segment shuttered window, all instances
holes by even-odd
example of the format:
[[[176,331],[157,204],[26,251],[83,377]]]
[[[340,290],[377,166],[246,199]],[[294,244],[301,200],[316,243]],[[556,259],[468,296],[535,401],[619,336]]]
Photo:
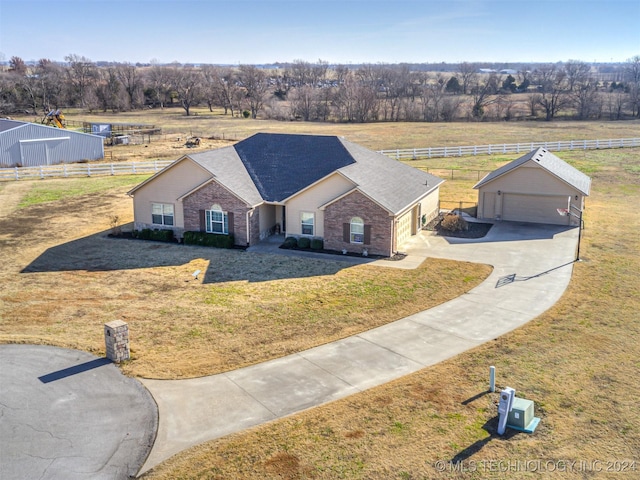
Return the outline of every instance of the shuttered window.
[[[205,214],[206,232],[210,233],[221,234],[229,234],[228,218],[228,214],[222,211],[222,209],[219,204],[214,204],[210,210],[206,210]]]
[[[350,243],[355,244],[364,244],[364,223],[361,217],[353,217],[350,222]]]

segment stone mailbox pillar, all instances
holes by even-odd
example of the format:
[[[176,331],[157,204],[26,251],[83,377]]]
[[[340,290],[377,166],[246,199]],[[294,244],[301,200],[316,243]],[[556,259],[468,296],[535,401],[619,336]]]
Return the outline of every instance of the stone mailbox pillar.
[[[104,325],[104,330],[106,350],[106,354],[107,358],[114,362],[118,363],[129,359],[130,357],[129,339],[128,328],[128,324],[121,320],[115,320]]]

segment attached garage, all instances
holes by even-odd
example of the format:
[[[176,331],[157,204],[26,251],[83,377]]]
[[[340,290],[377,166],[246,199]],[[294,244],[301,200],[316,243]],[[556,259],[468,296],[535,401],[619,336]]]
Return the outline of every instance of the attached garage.
[[[576,217],[559,215],[558,209],[565,209],[573,207],[580,210],[584,210],[584,198],[589,195],[591,179],[587,176],[546,150],[539,148],[492,172],[473,187],[478,190],[478,218],[482,219],[565,225],[577,225]]]

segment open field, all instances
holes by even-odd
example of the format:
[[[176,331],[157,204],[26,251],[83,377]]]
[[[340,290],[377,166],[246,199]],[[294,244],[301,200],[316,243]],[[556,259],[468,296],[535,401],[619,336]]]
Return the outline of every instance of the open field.
[[[582,247],[584,261],[576,265],[571,285],[559,303],[539,318],[505,336],[445,362],[370,391],[183,452],[144,477],[152,479],[216,479],[239,478],[323,479],[542,478],[638,478],[640,469],[640,413],[637,408],[640,395],[640,316],[640,284],[637,273],[640,269],[640,214],[633,207],[640,199],[640,149],[621,151],[600,151],[560,155],[573,164],[590,172],[594,180],[592,196],[588,198]],[[534,400],[541,423],[533,436],[510,431],[503,437],[495,436],[497,394],[487,394],[488,365],[496,365],[498,387],[513,386],[519,396]],[[453,181],[446,187],[455,192],[457,182]],[[468,181],[457,186],[467,189]]]
[[[130,159],[177,158],[182,154],[191,151],[218,147],[221,143],[208,138],[240,140],[258,132],[281,133],[302,133],[332,135],[339,135],[373,150],[445,146],[478,145],[524,142],[637,137],[640,132],[640,120],[612,122],[602,121],[568,121],[468,122],[443,123],[405,122],[386,122],[357,124],[347,123],[290,122],[233,118],[218,111],[210,112],[205,108],[194,108],[195,115],[187,117],[181,108],[171,108],[117,113],[88,114],[71,111],[65,113],[67,120],[124,123],[152,124],[162,128],[163,135],[151,136],[151,144],[107,147],[105,151],[107,159]],[[197,136],[203,138],[203,145],[197,149],[183,148],[187,136]],[[38,118],[28,116],[14,119],[40,122]],[[156,149],[155,143],[162,143],[166,148]]]
[[[460,478],[638,478],[640,467],[640,414],[638,410],[640,355],[640,255],[640,215],[636,207],[640,199],[640,149],[564,152],[558,155],[593,177],[593,191],[587,202],[582,249],[584,261],[576,265],[571,285],[557,306],[527,325],[475,350],[367,392],[183,452],[144,477],[161,479],[298,478],[403,479]],[[103,353],[102,322],[121,317],[131,324],[134,360],[123,367],[130,374],[172,378],[223,370],[301,348],[405,315],[401,308],[425,308],[440,288],[448,297],[470,288],[486,274],[486,266],[435,262],[411,274],[389,275],[390,271],[325,262],[247,256],[246,252],[209,250],[105,238],[112,214],[131,221],[127,181],[103,185],[85,196],[81,190],[66,196],[70,180],[0,183],[0,251],[1,255],[0,340],[49,343]],[[533,399],[542,422],[534,435],[509,433],[504,437],[495,437],[497,394],[486,394],[488,365],[496,365],[499,387],[513,386],[520,397]],[[450,168],[491,169],[515,157],[507,156],[448,159],[434,164],[410,163],[420,168]],[[637,136],[638,123],[611,123],[602,130],[580,121],[575,128],[591,129],[576,139]],[[450,178],[443,186],[441,197],[475,201],[473,175]],[[468,128],[484,128],[486,137],[473,142],[453,125],[452,144],[493,143],[492,125],[500,137],[503,124],[459,124]],[[414,146],[410,124],[407,135],[388,133],[398,148]],[[381,129],[378,138],[368,130],[369,148],[389,148]],[[264,321],[283,339],[268,332],[256,340]],[[199,282],[192,281],[190,273],[197,268],[207,273]],[[362,298],[375,299],[375,311],[362,308]],[[613,134],[611,128],[626,125],[636,131]],[[292,329],[309,336],[302,339],[286,337]],[[293,296],[290,304],[277,303],[283,294]],[[467,472],[452,471],[451,460]],[[234,264],[233,275],[220,267]],[[347,311],[349,321],[335,317]],[[440,278],[425,277],[434,269]],[[555,462],[575,461],[572,467]],[[57,192],[50,198],[40,190]],[[344,125],[363,129],[371,125]]]

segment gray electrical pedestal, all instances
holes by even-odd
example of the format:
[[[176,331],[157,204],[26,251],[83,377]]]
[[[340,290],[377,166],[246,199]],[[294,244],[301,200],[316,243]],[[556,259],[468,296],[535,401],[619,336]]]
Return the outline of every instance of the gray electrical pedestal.
[[[534,402],[526,399],[515,397],[513,401],[512,408],[508,414],[507,423],[507,427],[516,430],[532,434],[541,419],[534,416]]]

